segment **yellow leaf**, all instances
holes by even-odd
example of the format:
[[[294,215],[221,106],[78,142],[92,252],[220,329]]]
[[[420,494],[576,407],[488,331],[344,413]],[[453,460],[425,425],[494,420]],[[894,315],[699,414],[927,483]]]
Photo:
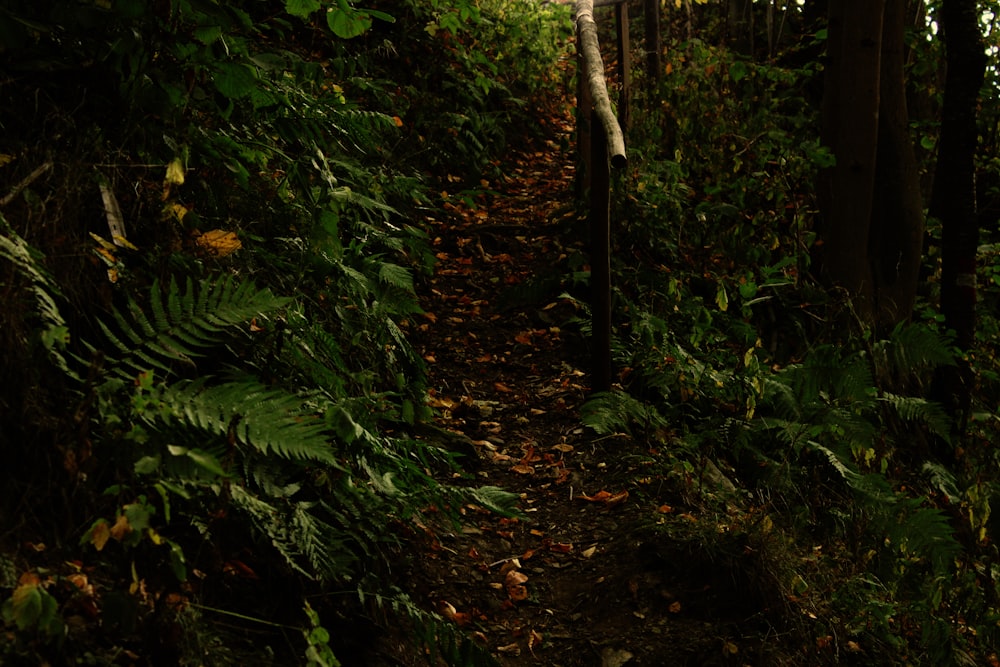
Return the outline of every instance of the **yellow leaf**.
[[[102,520],[101,522],[94,527],[91,533],[91,541],[97,551],[102,551],[110,536],[110,531],[108,523]]]
[[[11,162],[15,159],[15,155],[5,154],[0,154],[0,167],[1,167]]]
[[[212,230],[203,234],[196,239],[196,243],[204,249],[219,257],[223,257],[231,254],[243,246],[234,232],[221,230]]]
[[[174,202],[167,205],[164,210],[164,214],[167,216],[172,216],[179,222],[183,222],[184,217],[189,213],[188,209],[179,203]]]
[[[164,180],[165,185],[182,185],[185,180],[185,173],[183,163],[180,158],[174,158],[167,166],[165,181]]]

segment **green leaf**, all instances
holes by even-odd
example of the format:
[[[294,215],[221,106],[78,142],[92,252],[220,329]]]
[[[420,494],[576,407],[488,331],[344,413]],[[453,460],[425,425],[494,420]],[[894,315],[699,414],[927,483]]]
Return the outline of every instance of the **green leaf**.
[[[286,12],[292,15],[303,19],[307,18],[313,13],[317,11],[321,8],[321,4],[319,0],[285,0],[285,8]]]
[[[334,7],[327,14],[327,22],[330,29],[336,36],[342,39],[349,39],[361,35],[371,27],[372,20],[369,14],[355,10],[349,7]]]
[[[214,26],[203,26],[194,29],[194,36],[196,40],[206,45],[210,45],[219,39],[222,34],[222,30],[221,26],[216,25]]]
[[[719,309],[724,312],[728,309],[728,297],[727,292],[724,285],[720,283],[718,286],[716,298],[716,303]]]
[[[217,63],[214,83],[219,92],[229,99],[238,99],[249,95],[257,86],[257,81],[254,70],[242,63]]]
[[[134,472],[137,474],[151,474],[159,468],[160,464],[160,458],[157,456],[144,456],[134,463]]]
[[[740,61],[736,61],[730,65],[729,72],[730,76],[734,82],[738,82],[747,76],[748,72],[746,64]]]
[[[14,591],[11,599],[12,603],[10,614],[18,629],[25,630],[35,627],[40,619],[43,608],[42,591],[36,582],[31,582],[20,585]]]
[[[199,466],[209,472],[219,476],[225,476],[226,474],[224,470],[216,458],[212,455],[199,449],[192,449],[187,452],[187,456]]]

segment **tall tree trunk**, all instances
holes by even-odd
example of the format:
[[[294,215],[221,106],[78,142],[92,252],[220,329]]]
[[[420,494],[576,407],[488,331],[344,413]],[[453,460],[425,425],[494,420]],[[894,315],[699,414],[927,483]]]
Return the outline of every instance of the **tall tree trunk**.
[[[978,22],[979,16],[976,0],[943,0],[939,17],[946,48],[947,70],[938,153],[930,210],[930,214],[942,223],[942,240],[941,310],[945,318],[946,327],[955,331],[957,345],[964,350],[970,349],[975,341],[976,289],[976,258],[979,240],[979,228],[976,202],[974,158],[977,146],[977,100],[983,83],[987,61]],[[963,362],[956,368],[942,368],[936,379],[933,396],[953,410],[958,432],[963,432],[971,404],[972,374],[967,363]]]
[[[885,330],[910,317],[913,310],[922,256],[924,221],[919,171],[910,132],[904,76],[906,8],[905,0],[889,0],[886,5],[883,24],[877,156],[876,160],[875,189],[868,249],[870,258],[874,291],[876,325]]]
[[[885,0],[843,0],[831,3],[828,34],[828,56],[822,113],[822,141],[836,155],[836,165],[821,172],[818,193],[821,215],[818,227],[822,244],[818,259],[820,273],[827,282],[846,291],[863,319],[870,320],[873,310],[873,286],[864,239],[868,239],[874,191],[878,127],[882,27]]]
[[[956,332],[956,343],[965,350],[971,347],[975,336],[976,258],[979,236],[975,191],[974,157],[977,145],[977,101],[983,82],[987,59],[978,22],[979,15],[976,0],[944,0],[940,10],[941,31],[946,47],[947,72],[937,161],[930,208],[930,214],[942,222],[942,261],[941,306],[948,327]]]
[[[864,324],[886,329],[910,317],[916,294],[924,225],[918,169],[910,136],[904,77],[904,40],[906,0],[843,0],[830,3],[828,58],[822,113],[822,140],[836,156],[836,165],[820,174],[818,197],[822,214],[817,227],[822,244],[817,254],[819,273],[828,284],[841,290],[850,298],[856,315]]]

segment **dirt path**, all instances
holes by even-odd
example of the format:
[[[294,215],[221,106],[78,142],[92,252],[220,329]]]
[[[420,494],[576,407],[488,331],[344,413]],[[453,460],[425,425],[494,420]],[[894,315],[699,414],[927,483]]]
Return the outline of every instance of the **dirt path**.
[[[415,338],[429,365],[439,426],[455,434],[454,443],[479,483],[499,486],[520,496],[525,519],[509,520],[466,507],[467,524],[459,533],[445,525],[428,528],[429,540],[409,578],[413,597],[459,624],[507,665],[668,665],[741,664],[721,630],[687,611],[692,596],[713,597],[710,574],[676,567],[645,529],[668,500],[657,496],[656,481],[647,470],[653,455],[643,445],[620,438],[601,442],[581,427],[579,409],[587,394],[587,360],[584,339],[566,323],[579,315],[571,301],[560,298],[576,247],[566,239],[570,225],[573,179],[572,156],[559,147],[571,145],[572,119],[568,111],[546,119],[553,138],[511,158],[506,182],[487,184],[500,195],[480,198],[475,207],[455,205],[446,219],[429,221],[439,267],[422,292],[426,317]]]

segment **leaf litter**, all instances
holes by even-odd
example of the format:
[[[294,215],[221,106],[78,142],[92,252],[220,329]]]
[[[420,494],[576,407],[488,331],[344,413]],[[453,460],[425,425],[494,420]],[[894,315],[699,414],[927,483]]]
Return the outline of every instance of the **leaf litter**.
[[[641,526],[699,510],[677,496],[657,497],[649,472],[638,463],[657,451],[623,436],[598,440],[581,426],[579,408],[588,395],[586,341],[570,321],[581,316],[572,300],[564,298],[565,284],[532,299],[506,298],[557,270],[570,277],[569,255],[584,252],[586,240],[564,233],[574,186],[573,157],[552,137],[538,148],[513,157],[506,180],[476,198],[475,207],[451,197],[446,215],[428,221],[439,265],[422,291],[423,320],[413,324],[411,334],[428,366],[432,389],[427,399],[439,427],[463,442],[461,464],[479,483],[497,486],[520,497],[521,518],[504,518],[466,508],[464,526],[422,524],[424,544],[405,576],[413,599],[464,629],[503,665],[582,665],[745,664],[748,646],[737,616],[752,617],[761,610],[699,554],[682,553],[652,542]],[[546,123],[571,137],[572,119],[566,111]],[[426,664],[398,649],[393,656],[397,664]]]

